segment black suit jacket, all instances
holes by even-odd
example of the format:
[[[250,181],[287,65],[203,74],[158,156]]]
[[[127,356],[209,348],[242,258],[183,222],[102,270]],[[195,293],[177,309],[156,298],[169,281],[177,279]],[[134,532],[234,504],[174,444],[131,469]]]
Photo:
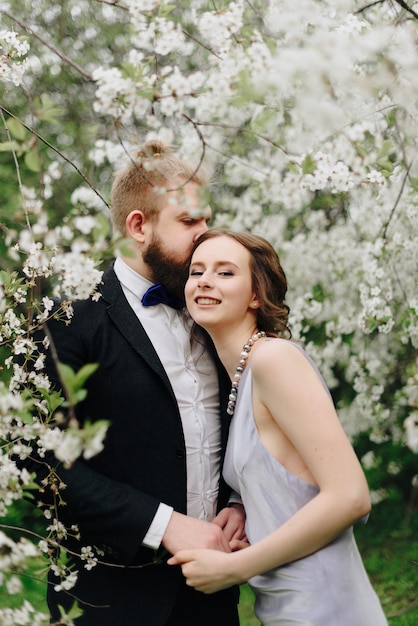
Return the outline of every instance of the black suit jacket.
[[[87,300],[74,303],[74,316],[70,325],[58,320],[48,323],[60,361],[77,371],[87,363],[98,363],[99,367],[87,382],[87,398],[76,408],[79,421],[105,419],[110,423],[103,451],[89,460],[78,459],[68,471],[59,465],[59,474],[67,486],[63,494],[66,504],[59,512],[67,524],[76,523],[81,531],[81,542],[68,540],[67,547],[77,552],[85,545],[98,546],[104,553],[103,559],[114,566],[97,566],[88,572],[76,558],[79,575],[77,586],[71,592],[84,603],[85,616],[78,624],[110,626],[130,624],[140,615],[147,626],[164,624],[175,600],[181,575],[179,568],[165,565],[150,565],[156,554],[141,544],[160,503],[164,502],[179,512],[186,513],[186,452],[181,420],[175,396],[165,371],[148,337],[126,299],[114,271],[110,269],[105,275],[101,289],[102,297],[97,301]],[[218,365],[222,412],[222,444],[225,449],[229,420],[225,410],[229,384],[225,371]],[[57,616],[57,603],[69,606],[69,596],[54,592],[50,586],[48,600],[52,614]],[[47,357],[47,371],[56,386],[60,386],[52,359]],[[222,480],[218,508],[225,506],[229,492]],[[43,477],[38,467],[38,477]]]

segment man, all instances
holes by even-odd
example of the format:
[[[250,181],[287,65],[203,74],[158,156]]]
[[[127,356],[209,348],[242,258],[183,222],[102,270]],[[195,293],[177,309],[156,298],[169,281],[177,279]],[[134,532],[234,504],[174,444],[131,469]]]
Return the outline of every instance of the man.
[[[182,310],[156,301],[154,284],[161,282],[176,306],[181,307],[189,257],[195,239],[206,230],[211,208],[200,205],[205,181],[193,166],[176,158],[159,142],[149,142],[131,165],[117,174],[112,188],[111,213],[113,228],[129,241],[129,253],[119,258],[103,278],[100,299],[75,302],[71,325],[58,321],[47,323],[59,360],[77,371],[87,363],[98,363],[98,368],[87,382],[87,399],[76,407],[79,420],[107,419],[110,424],[102,452],[89,460],[78,459],[70,469],[58,468],[59,477],[67,485],[62,494],[66,504],[58,510],[66,525],[77,524],[82,541],[66,539],[69,554],[80,553],[80,547],[89,545],[101,551],[100,560],[111,565],[97,565],[87,572],[77,555],[73,557],[79,580],[69,594],[48,587],[51,623],[60,624],[59,604],[68,608],[75,597],[85,613],[74,622],[79,626],[213,626],[237,624],[237,589],[207,596],[187,587],[179,569],[167,566],[164,554],[190,547],[211,547],[228,552],[243,535],[243,511],[241,505],[226,507],[229,493],[224,483],[219,487],[221,466],[228,428],[225,399],[219,408],[219,395],[226,396],[230,385],[220,367],[218,372],[201,339],[190,341],[190,320]],[[52,353],[47,360],[47,371],[55,386],[60,386]],[[156,554],[161,555],[160,564],[152,563]],[[215,524],[211,523],[222,506]]]

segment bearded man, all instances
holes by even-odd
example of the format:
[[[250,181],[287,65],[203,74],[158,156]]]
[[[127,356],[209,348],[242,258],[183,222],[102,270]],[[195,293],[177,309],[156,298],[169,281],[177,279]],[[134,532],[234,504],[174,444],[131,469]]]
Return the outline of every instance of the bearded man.
[[[100,288],[101,297],[73,303],[74,315],[69,325],[57,320],[48,321],[48,334],[55,349],[47,353],[47,372],[54,386],[62,389],[56,366],[58,360],[78,372],[87,362],[99,365],[86,384],[87,396],[76,408],[79,423],[104,419],[110,422],[102,452],[90,459],[79,458],[69,469],[48,458],[66,487],[62,494],[66,505],[59,508],[59,516],[66,526],[77,525],[81,540],[68,537],[65,544],[78,575],[76,586],[68,593],[57,587],[57,578],[52,574],[47,596],[52,624],[60,624],[60,605],[68,610],[75,597],[84,614],[75,620],[76,626],[222,626],[237,625],[237,589],[206,596],[187,586],[180,569],[166,565],[168,555],[185,548],[214,548],[229,552],[244,536],[244,514],[241,505],[228,505],[229,491],[219,476],[229,425],[226,409],[229,380],[201,339],[191,340],[191,321],[184,309],[183,292],[191,249],[198,236],[205,231],[212,212],[204,201],[207,180],[194,165],[178,158],[158,140],[147,143],[134,160],[116,175],[111,191],[111,217],[114,231],[126,239],[128,248],[105,274]],[[88,571],[79,555],[82,546],[90,546],[100,554],[100,563]],[[41,481],[45,465],[33,459],[32,466]],[[41,498],[48,502],[48,487],[44,487]]]

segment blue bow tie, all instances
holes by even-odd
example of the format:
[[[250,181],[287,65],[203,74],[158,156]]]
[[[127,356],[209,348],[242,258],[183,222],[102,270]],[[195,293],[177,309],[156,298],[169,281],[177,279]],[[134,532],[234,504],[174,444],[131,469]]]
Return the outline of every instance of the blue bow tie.
[[[177,298],[168,292],[164,286],[160,283],[157,283],[149,288],[144,294],[141,300],[142,306],[153,306],[161,303],[166,304],[171,307],[177,309],[183,308],[185,304],[184,301]]]

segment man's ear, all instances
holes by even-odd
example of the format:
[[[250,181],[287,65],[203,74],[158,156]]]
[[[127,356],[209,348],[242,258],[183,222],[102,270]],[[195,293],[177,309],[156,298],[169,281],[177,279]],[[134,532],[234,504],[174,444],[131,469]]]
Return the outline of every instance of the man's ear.
[[[142,211],[138,210],[132,210],[128,215],[125,222],[126,228],[126,232],[127,236],[133,239],[138,242],[142,243],[145,238],[145,231],[144,226],[146,222],[146,219]]]

